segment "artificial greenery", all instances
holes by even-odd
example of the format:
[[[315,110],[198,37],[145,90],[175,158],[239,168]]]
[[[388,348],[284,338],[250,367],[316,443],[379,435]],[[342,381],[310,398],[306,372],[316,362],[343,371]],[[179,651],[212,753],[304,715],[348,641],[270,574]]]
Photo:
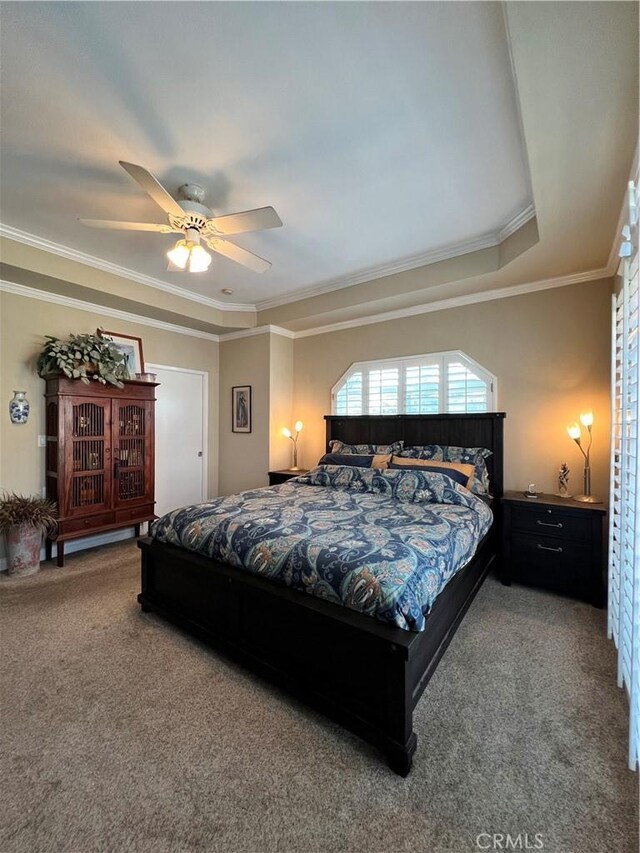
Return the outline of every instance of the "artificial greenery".
[[[25,525],[45,531],[50,530],[55,527],[57,520],[57,506],[55,502],[36,496],[26,496],[5,492],[0,498],[0,532],[5,533],[10,529],[17,526]]]
[[[69,378],[78,379],[87,384],[93,378],[104,385],[108,383],[123,388],[122,380],[129,378],[124,355],[120,353],[109,337],[91,334],[70,335],[68,340],[64,341],[53,336],[46,336],[46,344],[38,359],[37,368],[39,376],[61,372]]]

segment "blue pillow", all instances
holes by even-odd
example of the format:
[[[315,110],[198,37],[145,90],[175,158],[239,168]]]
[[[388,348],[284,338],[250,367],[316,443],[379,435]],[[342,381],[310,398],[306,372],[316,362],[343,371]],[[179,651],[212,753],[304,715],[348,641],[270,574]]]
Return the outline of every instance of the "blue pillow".
[[[427,468],[422,469],[410,464],[405,465],[392,462],[388,467],[393,470],[396,469],[418,471],[423,471],[427,473],[438,473],[449,477],[457,483],[467,488],[470,479],[468,475],[454,468],[446,467],[441,467],[436,464],[431,465]]]
[[[331,452],[326,454],[319,460],[318,465],[344,465],[354,467],[372,468],[374,464],[374,459],[382,454],[371,455],[357,454],[344,454]],[[385,467],[388,465],[389,457],[385,457]]]

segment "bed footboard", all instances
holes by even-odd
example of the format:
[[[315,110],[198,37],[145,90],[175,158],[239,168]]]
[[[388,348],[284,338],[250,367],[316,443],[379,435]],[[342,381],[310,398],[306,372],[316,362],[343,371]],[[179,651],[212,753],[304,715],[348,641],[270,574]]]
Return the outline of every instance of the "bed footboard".
[[[404,776],[409,772],[417,741],[412,725],[412,697],[407,640],[402,630],[379,626],[371,619],[275,584],[170,545],[143,539],[138,543],[142,551],[142,590],[138,598],[144,612],[153,611],[222,651],[294,695],[385,752],[393,769]],[[365,620],[364,628],[354,622]]]
[[[419,633],[404,631],[371,618],[185,550],[145,538],[138,542],[142,552],[142,589],[138,599],[143,611],[156,613],[223,652],[331,718],[385,753],[392,770],[405,777],[409,772],[418,741],[413,728],[413,709],[439,660],[487,572],[494,553],[487,536],[473,561],[447,585],[430,614],[426,631]]]

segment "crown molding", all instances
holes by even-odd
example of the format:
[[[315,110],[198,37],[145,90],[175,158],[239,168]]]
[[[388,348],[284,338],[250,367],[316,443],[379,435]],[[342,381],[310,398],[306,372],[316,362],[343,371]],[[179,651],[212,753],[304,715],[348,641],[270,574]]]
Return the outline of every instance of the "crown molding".
[[[531,204],[512,218],[496,235],[498,243],[501,243],[522,227],[534,217],[536,213],[534,204]]]
[[[244,312],[256,312],[255,304],[244,304],[224,303],[210,297],[205,296],[165,282],[80,251],[45,239],[12,227],[0,222],[0,236],[13,240],[108,273],[116,275],[171,294],[175,296],[225,312],[233,311]]]
[[[279,335],[289,339],[295,339],[296,335],[294,331],[275,325],[265,325],[220,335],[219,339],[221,343],[267,333]]]
[[[412,316],[526,294],[611,277],[609,268],[604,268],[560,277],[515,285],[466,295],[458,296],[360,318],[294,332],[297,339],[399,319],[407,318]]]
[[[402,259],[362,269],[350,275],[327,280],[311,287],[298,289],[282,296],[256,302],[257,311],[266,310],[349,287],[399,273],[447,260],[473,252],[495,247],[536,215],[534,205],[530,204],[513,218],[498,231],[487,233],[477,238],[460,242],[436,249],[406,257]]]
[[[117,309],[107,307],[66,296],[25,286],[4,280],[0,280],[0,292],[5,292],[96,314],[100,314],[140,325],[144,325],[171,332],[216,342],[220,340],[218,335],[135,314]]]

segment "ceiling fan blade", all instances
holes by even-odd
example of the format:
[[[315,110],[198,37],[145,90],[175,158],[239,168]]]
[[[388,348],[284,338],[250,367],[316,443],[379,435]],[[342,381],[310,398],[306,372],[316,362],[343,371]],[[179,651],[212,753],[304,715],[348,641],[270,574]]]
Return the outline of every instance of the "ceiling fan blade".
[[[240,247],[233,243],[220,239],[206,239],[207,245],[214,251],[258,273],[262,273],[271,267],[271,263],[248,251]]]
[[[217,217],[210,220],[215,234],[230,235],[279,227],[283,224],[273,207],[269,206],[261,208]]]
[[[93,219],[79,219],[81,223],[89,227],[116,230],[141,231],[146,231],[164,233],[171,233],[177,230],[168,225],[152,223],[142,223],[122,221],[99,220]]]
[[[152,174],[141,166],[123,161],[119,161],[120,164],[150,197],[168,214],[172,214],[175,216],[184,216],[184,212],[177,202]]]

